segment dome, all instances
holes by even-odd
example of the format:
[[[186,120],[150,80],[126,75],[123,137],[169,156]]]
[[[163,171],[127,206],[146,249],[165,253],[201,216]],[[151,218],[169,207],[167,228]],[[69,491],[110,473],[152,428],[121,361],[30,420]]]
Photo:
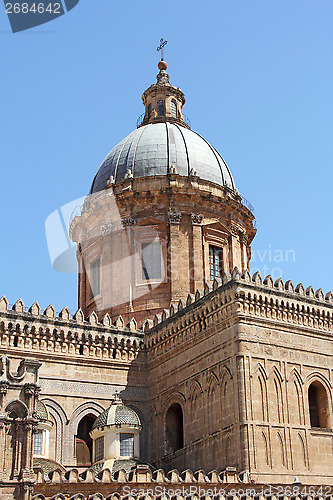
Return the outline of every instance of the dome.
[[[171,167],[175,167],[176,173],[182,176],[187,176],[196,173],[200,178],[234,190],[236,189],[230,170],[220,154],[203,137],[189,129],[176,123],[165,122],[163,123],[150,123],[136,129],[111,150],[101,165],[92,183],[91,193],[95,193],[106,188],[111,175],[116,183],[121,181],[129,174],[135,178],[150,176],[166,175],[170,173]]]
[[[42,402],[38,400],[36,406],[36,417],[37,419],[42,421],[46,421],[50,420],[48,411],[46,407]]]
[[[134,410],[118,402],[113,404],[106,410],[99,415],[95,421],[93,425],[92,430],[103,427],[113,425],[127,425],[137,427],[141,427],[140,419]]]

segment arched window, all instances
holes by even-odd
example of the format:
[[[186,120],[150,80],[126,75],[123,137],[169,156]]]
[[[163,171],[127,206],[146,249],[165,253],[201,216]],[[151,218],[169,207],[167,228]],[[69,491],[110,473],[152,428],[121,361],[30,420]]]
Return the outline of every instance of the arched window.
[[[158,100],[157,103],[157,112],[158,116],[165,116],[165,104],[163,100]]]
[[[329,428],[329,411],[328,398],[326,390],[320,382],[316,381],[311,383],[308,390],[308,397],[309,405],[310,421],[311,427],[324,428]]]
[[[172,453],[184,447],[183,428],[183,412],[181,406],[177,403],[173,403],[169,408],[166,414],[166,421],[165,419],[166,427],[166,448],[167,453]]]
[[[171,102],[171,113],[172,117],[177,118],[177,108],[176,103],[173,99]]]
[[[147,111],[148,119],[151,117],[152,106],[151,103],[149,103]]]
[[[76,439],[76,455],[77,465],[91,465],[92,453],[92,440],[89,434],[91,430],[96,417],[92,415],[87,415],[79,422],[77,434]]]

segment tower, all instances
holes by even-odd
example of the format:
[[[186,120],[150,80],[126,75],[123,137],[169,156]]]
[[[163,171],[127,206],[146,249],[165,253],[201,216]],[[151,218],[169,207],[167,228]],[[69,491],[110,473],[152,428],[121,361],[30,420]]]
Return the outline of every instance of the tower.
[[[162,60],[158,63],[159,70],[156,83],[150,86],[142,95],[145,111],[138,121],[138,127],[110,151],[96,174],[80,215],[73,220],[70,231],[71,237],[78,245],[79,279],[79,305],[86,315],[95,310],[100,317],[108,311],[114,319],[120,314],[126,320],[134,316],[139,323],[175,303],[188,294],[204,288],[205,281],[220,280],[237,266],[241,272],[249,268],[252,241],[255,235],[254,216],[249,205],[239,193],[227,164],[213,146],[190,128],[189,122],[183,114],[185,98],[181,89],[170,84],[166,61]]]

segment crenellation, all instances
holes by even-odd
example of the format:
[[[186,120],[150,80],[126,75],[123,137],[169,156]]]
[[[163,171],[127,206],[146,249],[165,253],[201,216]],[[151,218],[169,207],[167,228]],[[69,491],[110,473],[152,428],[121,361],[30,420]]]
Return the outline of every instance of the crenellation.
[[[302,283],[300,283],[296,286],[295,291],[295,292],[302,296],[306,295],[305,294],[305,289]]]

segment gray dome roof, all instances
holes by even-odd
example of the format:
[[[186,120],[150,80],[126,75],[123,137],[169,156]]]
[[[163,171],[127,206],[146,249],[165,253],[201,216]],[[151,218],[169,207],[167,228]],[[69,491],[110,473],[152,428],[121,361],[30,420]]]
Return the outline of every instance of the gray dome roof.
[[[116,405],[112,405],[98,416],[93,425],[92,430],[96,428],[104,427],[108,425],[122,425],[141,426],[140,420],[138,416],[134,410],[122,404],[118,404]]]
[[[112,175],[117,183],[124,179],[128,169],[132,170],[133,178],[168,174],[171,166],[175,166],[177,173],[182,176],[188,176],[192,169],[202,179],[235,189],[235,185],[230,170],[221,156],[207,141],[198,134],[177,124],[166,122],[145,125],[136,129],[111,150],[100,167],[92,183],[91,194],[106,189],[108,180]]]

